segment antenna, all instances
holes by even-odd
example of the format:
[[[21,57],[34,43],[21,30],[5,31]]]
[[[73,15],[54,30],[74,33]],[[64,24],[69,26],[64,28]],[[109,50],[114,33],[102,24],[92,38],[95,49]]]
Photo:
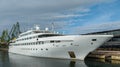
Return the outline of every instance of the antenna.
[[[52,31],[54,31],[54,23],[52,23]]]

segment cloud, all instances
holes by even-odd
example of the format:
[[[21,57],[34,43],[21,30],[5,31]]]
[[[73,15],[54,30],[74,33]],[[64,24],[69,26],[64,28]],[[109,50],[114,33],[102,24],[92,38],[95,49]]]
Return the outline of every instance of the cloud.
[[[98,4],[105,3],[109,3],[113,1],[116,1],[114,0],[90,0],[92,1],[86,0],[0,0],[0,29],[2,30],[8,28],[10,29],[11,28],[10,26],[18,21],[20,22],[22,28],[23,26],[24,28],[28,26],[30,27],[34,24],[40,24],[42,27],[43,28],[50,25],[53,21],[56,25],[57,29],[59,29],[64,28],[64,29],[73,24],[74,25],[73,21],[78,21],[72,18],[78,18],[82,20],[80,17],[86,16],[90,14],[87,13],[91,11],[90,7],[95,5]]]
[[[79,26],[72,28],[74,33],[72,34],[83,34],[92,32],[96,32],[109,30],[120,29],[120,21],[116,21],[112,22],[108,22],[100,23],[89,25]]]
[[[54,9],[62,7],[63,8],[70,7],[83,6],[91,4],[103,3],[103,2],[107,3],[105,2],[111,2],[112,0],[107,1],[105,0],[90,0],[92,1],[86,0],[33,0],[35,1],[31,0],[9,0],[11,1],[7,0],[2,0],[0,1],[1,7],[0,8],[14,7],[12,9],[16,8],[15,9],[18,7],[18,9],[21,8],[39,8],[37,7],[42,8],[53,8]]]

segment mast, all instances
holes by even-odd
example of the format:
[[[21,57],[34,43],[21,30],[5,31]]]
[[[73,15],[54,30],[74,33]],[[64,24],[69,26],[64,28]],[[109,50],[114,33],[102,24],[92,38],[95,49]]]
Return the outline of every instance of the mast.
[[[52,32],[54,32],[54,23],[52,21]]]

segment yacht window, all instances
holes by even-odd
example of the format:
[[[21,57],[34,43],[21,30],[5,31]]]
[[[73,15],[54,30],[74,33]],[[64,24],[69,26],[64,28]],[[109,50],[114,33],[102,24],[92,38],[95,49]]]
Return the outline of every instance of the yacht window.
[[[50,43],[54,43],[54,41],[50,41]]]
[[[44,44],[44,42],[41,43]]]
[[[62,42],[58,40],[59,41],[54,41],[57,43]]]
[[[97,41],[97,39],[92,39],[92,41]]]
[[[58,36],[62,36],[64,35],[56,34],[45,34],[41,35],[38,35],[39,38],[48,37]]]
[[[55,41],[50,41],[50,43],[58,43],[62,41],[57,40]]]
[[[38,43],[41,44],[41,42]]]
[[[47,47],[46,50],[48,50]]]

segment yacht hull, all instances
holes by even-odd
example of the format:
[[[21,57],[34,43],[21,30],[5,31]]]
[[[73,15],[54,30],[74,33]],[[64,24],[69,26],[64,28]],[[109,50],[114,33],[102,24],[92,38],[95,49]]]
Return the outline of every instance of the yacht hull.
[[[80,35],[74,36],[75,35],[71,36],[62,36],[41,38],[38,38],[31,40],[25,42],[29,42],[27,43],[31,42],[29,43],[33,42],[37,42],[35,43],[42,41],[45,43],[43,44],[36,44],[30,45],[32,44],[22,45],[23,44],[16,46],[9,46],[9,52],[19,54],[30,56],[41,57],[54,58],[69,59],[75,59],[84,60],[84,59],[87,55],[90,52],[94,50],[104,43],[105,42],[112,38],[114,36],[110,35]]]

